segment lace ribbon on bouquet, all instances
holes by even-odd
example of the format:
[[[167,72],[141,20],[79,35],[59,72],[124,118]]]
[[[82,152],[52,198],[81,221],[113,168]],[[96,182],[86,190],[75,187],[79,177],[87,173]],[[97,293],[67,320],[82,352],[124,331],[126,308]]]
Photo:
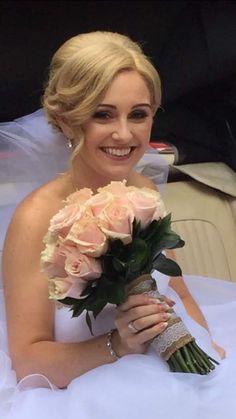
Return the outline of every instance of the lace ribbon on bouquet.
[[[154,338],[151,344],[157,354],[169,364],[171,370],[177,372],[189,372],[202,374],[206,374],[215,368],[212,362],[217,364],[219,363],[207,355],[196,343],[194,338],[190,333],[179,316],[175,312],[171,307],[168,312],[172,315],[168,321],[168,327],[160,334]],[[145,274],[132,281],[126,288],[126,296],[144,293],[152,297],[157,299],[161,302],[166,298],[159,293],[155,280],[151,276],[150,274]]]
[[[173,309],[170,308],[169,313],[172,315],[168,321],[168,325],[166,329],[152,341],[152,346],[155,350],[157,354],[167,361],[175,351],[193,340],[193,338],[179,316],[177,316]],[[127,296],[133,294],[138,294],[145,293],[163,302],[163,296],[159,292],[155,280],[148,274],[141,276],[132,282],[127,288]]]

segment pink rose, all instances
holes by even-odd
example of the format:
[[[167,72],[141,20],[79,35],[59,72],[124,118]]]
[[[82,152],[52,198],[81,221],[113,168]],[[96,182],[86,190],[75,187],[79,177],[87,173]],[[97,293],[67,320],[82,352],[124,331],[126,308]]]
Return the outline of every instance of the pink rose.
[[[62,278],[58,278],[50,279],[49,282],[49,298],[55,300],[60,300],[65,298],[68,297],[79,299],[81,295],[87,284],[87,282],[82,279],[78,278],[73,278],[69,276],[68,277]]]
[[[85,280],[92,280],[100,277],[102,272],[101,264],[98,259],[87,256],[84,254],[80,253],[78,249],[71,248],[69,253],[67,254],[65,262],[65,270],[69,276],[75,277],[73,276],[79,277]]]
[[[164,202],[163,202],[161,198],[157,204],[157,206],[154,214],[152,220],[159,220],[160,218],[164,218],[167,214],[167,212],[165,208]]]
[[[46,245],[41,253],[41,257],[40,262],[42,265],[42,266],[46,263],[51,263],[53,259],[58,243],[58,239],[57,235],[48,231],[46,235],[45,235],[43,239],[43,243]]]
[[[68,204],[79,204],[79,205],[83,204],[89,199],[90,199],[93,193],[91,189],[87,188],[83,188],[83,189],[77,191],[71,194],[66,198],[65,202]]]
[[[126,180],[121,181],[123,182],[117,181],[113,181],[109,184],[104,187],[98,189],[98,191],[99,193],[106,192],[110,193],[114,196],[125,196],[126,192],[127,192],[126,181]]]
[[[98,193],[92,197],[87,201],[86,206],[87,210],[89,209],[94,216],[96,217],[112,202],[114,198],[112,194],[111,193],[106,191],[101,191],[103,192]]]
[[[57,246],[55,249],[53,257],[51,257],[50,263],[48,263],[44,265],[44,269],[46,272],[49,278],[60,277],[65,277],[67,274],[65,267],[66,262],[67,258],[77,254],[79,253],[76,244],[73,243],[68,241],[63,241],[61,238],[58,242]]]
[[[84,213],[85,209],[84,207],[77,204],[69,204],[71,205],[67,205],[56,214],[54,216],[51,220],[50,223],[49,231],[51,232],[55,232],[62,237],[65,237],[67,233],[68,235],[69,230],[75,221],[79,219],[83,213]]]
[[[124,183],[120,182],[111,182],[110,184],[105,187],[101,188],[98,189],[99,192],[88,200],[86,204],[87,209],[90,209],[92,213],[95,217],[100,215],[104,210],[106,208],[111,205],[111,204],[115,199],[119,198],[119,204],[125,206],[127,206],[129,203],[126,196],[126,188]]]
[[[76,245],[80,252],[89,256],[98,257],[105,253],[107,249],[107,241],[106,237],[99,227],[98,222],[96,218],[90,216],[89,214],[85,213],[79,220],[74,223],[69,232],[65,240],[71,243]]]
[[[63,277],[66,274],[64,268],[65,256],[60,254],[60,250],[61,246],[57,236],[53,233],[48,232],[44,238],[45,247],[41,254],[40,264],[41,270],[46,272],[46,273],[49,278],[53,278],[55,276]]]
[[[119,198],[117,197],[107,206],[103,210],[98,217],[98,221],[102,231],[107,235],[105,236],[115,239],[120,239],[125,244],[129,244],[132,240],[132,225],[134,218],[134,213],[131,206],[123,203],[123,198]]]
[[[127,197],[132,207],[134,212],[135,218],[141,222],[142,229],[144,228],[154,219],[163,218],[166,213],[163,202],[161,199],[159,192],[155,191],[151,189],[147,188],[138,189],[133,187],[127,187]]]

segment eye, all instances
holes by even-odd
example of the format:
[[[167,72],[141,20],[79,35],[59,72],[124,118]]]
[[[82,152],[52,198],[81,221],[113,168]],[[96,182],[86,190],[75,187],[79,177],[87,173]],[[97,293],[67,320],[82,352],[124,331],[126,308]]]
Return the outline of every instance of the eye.
[[[129,117],[132,119],[140,120],[144,119],[148,117],[148,113],[144,110],[139,109],[141,110],[136,110],[131,113]]]
[[[111,114],[107,111],[98,111],[94,113],[93,116],[94,119],[105,120],[109,120],[107,119],[111,118]]]

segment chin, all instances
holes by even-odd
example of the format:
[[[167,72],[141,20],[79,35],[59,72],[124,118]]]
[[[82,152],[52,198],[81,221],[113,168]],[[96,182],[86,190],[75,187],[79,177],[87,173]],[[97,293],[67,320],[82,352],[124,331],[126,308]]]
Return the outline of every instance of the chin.
[[[109,172],[110,176],[111,177],[118,180],[125,178],[127,178],[134,169],[134,168],[133,164],[131,167],[121,167],[119,168],[114,166],[114,168],[113,166]]]

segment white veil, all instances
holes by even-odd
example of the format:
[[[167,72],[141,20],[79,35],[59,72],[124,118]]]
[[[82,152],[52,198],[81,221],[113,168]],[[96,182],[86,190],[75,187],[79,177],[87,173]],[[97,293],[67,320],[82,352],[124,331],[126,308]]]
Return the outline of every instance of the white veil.
[[[15,208],[20,201],[33,190],[67,169],[69,162],[69,150],[66,146],[66,141],[63,135],[56,130],[48,123],[44,114],[43,109],[39,110],[29,115],[16,119],[11,122],[0,123],[0,217],[1,221],[0,226],[0,249],[2,248],[2,244],[6,229],[12,214]],[[149,148],[137,166],[138,171],[152,178],[155,183],[160,187],[167,182],[168,168],[167,164],[163,158],[159,156],[156,150]]]
[[[31,114],[10,122],[0,123],[0,217],[1,221],[0,226],[0,250],[8,223],[15,208],[19,202],[35,188],[51,179],[58,173],[62,172],[67,168],[69,159],[69,153],[63,135],[54,130],[47,122],[42,110],[41,109]]]

